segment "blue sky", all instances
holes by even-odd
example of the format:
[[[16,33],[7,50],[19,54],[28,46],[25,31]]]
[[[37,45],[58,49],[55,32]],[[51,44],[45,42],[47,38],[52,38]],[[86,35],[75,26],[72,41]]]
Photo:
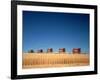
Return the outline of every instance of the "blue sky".
[[[66,51],[71,52],[73,48],[81,48],[82,52],[89,52],[89,14],[85,14],[71,13],[63,13],[49,12],[45,12],[23,11],[23,45],[22,43],[23,47],[23,52],[27,52],[28,50],[33,49],[35,51],[37,51],[39,49],[43,49],[45,51],[49,48],[53,48],[54,51],[57,52],[59,48],[66,48]]]

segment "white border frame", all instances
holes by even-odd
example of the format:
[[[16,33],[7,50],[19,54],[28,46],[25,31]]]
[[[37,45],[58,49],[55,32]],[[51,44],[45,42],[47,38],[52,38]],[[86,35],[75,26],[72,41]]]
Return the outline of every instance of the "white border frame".
[[[21,5],[17,5],[17,46],[18,44],[17,51],[17,75],[21,75],[34,74],[41,74],[52,73],[56,73],[69,72],[73,72],[88,71],[94,71],[94,9],[90,9],[74,8],[69,8],[55,7],[39,6],[33,6],[25,5],[27,6]],[[90,51],[91,49],[90,54],[90,64],[89,66],[73,67],[69,67],[65,68],[67,67],[59,68],[46,68],[38,69],[40,68],[34,69],[22,69],[22,29],[23,31],[22,26],[22,12],[23,10],[30,11],[39,11],[52,12],[56,12],[71,13],[79,13],[90,14]]]

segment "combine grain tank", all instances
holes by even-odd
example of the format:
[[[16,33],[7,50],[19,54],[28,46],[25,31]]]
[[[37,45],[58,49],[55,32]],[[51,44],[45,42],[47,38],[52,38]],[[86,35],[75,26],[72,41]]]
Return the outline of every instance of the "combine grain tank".
[[[81,52],[81,48],[73,48],[73,52],[72,50],[73,54],[80,54]]]
[[[43,50],[41,49],[36,52],[40,53],[43,53]]]
[[[53,49],[52,48],[48,48],[47,50],[48,54],[49,52],[53,52]]]
[[[59,53],[65,53],[66,49],[65,51],[65,48],[60,48],[59,51]]]

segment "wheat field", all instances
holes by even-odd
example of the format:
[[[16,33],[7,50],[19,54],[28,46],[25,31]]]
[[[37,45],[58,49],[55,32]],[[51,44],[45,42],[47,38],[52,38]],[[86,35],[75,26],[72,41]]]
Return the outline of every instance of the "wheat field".
[[[38,68],[53,67],[67,67],[71,66],[69,67],[74,66],[85,66],[89,65],[89,54],[73,54],[63,53],[59,54],[55,53],[23,53],[23,59],[22,57],[23,61],[22,59],[23,63],[22,61],[22,67],[23,69],[34,68]]]

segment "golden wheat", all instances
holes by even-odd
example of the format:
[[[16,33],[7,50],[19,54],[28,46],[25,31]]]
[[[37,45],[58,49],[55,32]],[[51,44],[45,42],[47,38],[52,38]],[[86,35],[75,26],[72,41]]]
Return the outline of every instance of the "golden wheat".
[[[50,67],[60,67],[75,66],[80,66],[89,65],[89,55],[87,54],[66,54],[68,53],[63,54],[49,53],[23,53],[23,59],[22,57],[23,61],[22,59],[23,63],[22,61],[23,65],[22,63],[23,68],[35,68]]]

